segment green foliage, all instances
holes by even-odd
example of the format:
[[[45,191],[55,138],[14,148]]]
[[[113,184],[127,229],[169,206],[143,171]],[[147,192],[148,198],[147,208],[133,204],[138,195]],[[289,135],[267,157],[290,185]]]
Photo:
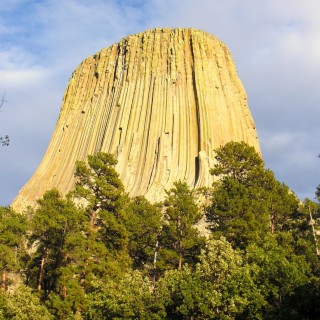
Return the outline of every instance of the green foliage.
[[[197,275],[193,273],[189,267],[184,267],[183,270],[174,270],[166,271],[164,277],[159,280],[159,296],[163,298],[166,312],[166,316],[165,319],[190,319],[190,315],[195,319],[199,319],[199,314],[207,316],[210,311],[210,306],[209,309],[203,300],[210,295],[212,300],[214,299],[212,292],[208,292],[206,288],[202,287],[202,282]]]
[[[117,279],[128,268],[130,261],[127,251],[128,233],[125,224],[127,220],[124,208],[127,200],[122,184],[114,168],[116,162],[112,156],[103,153],[88,157],[88,165],[83,162],[78,162],[76,172],[77,182],[76,189],[68,195],[67,199],[62,199],[59,193],[55,190],[46,193],[43,199],[39,200],[39,207],[36,211],[32,220],[32,241],[37,244],[37,250],[30,265],[30,284],[42,291],[42,296],[56,318],[61,319],[80,317],[85,311],[87,304],[87,294],[94,290],[94,283],[112,276]],[[81,206],[75,206],[73,199]]]
[[[165,314],[160,300],[155,297],[152,288],[152,284],[148,278],[143,276],[138,270],[126,274],[118,281],[110,278],[103,283],[97,283],[97,290],[92,293],[89,297],[90,303],[86,317],[86,319],[164,319]]]
[[[193,272],[188,266],[181,271],[175,270],[167,271],[164,276],[159,282],[159,294],[162,298],[166,312],[166,319],[290,319],[289,314],[295,315],[294,319],[298,319],[297,315],[317,314],[318,281],[311,278],[310,268],[303,256],[296,255],[292,247],[286,247],[282,242],[281,246],[275,237],[270,235],[262,240],[257,244],[248,245],[246,252],[237,251],[223,238],[216,240],[208,240],[205,248],[200,255],[200,261]],[[298,306],[289,304],[303,295],[305,301]],[[316,295],[312,297],[306,296],[306,288],[311,288]]]
[[[315,194],[319,202],[320,202],[320,185],[319,185],[316,190]]]
[[[206,213],[207,219],[211,224],[210,228],[216,239],[223,235],[235,246],[243,248],[249,243],[258,239],[263,234],[269,231],[269,220],[266,203],[260,201],[260,190],[253,187],[247,187],[241,184],[240,182],[228,177],[220,184],[215,187],[213,194],[212,203]]]
[[[246,252],[246,259],[251,271],[251,276],[267,303],[263,310],[264,319],[273,319],[276,317],[282,318],[284,310],[284,301],[293,295],[296,288],[306,285],[309,281],[311,274],[310,267],[303,256],[295,254],[292,246],[285,246],[286,239],[282,239],[281,245],[274,236],[270,235],[265,237],[259,243],[248,245]],[[292,235],[288,234],[289,238]]]
[[[281,319],[299,320],[302,319],[309,320],[316,319],[320,319],[320,283],[319,279],[313,278],[306,284],[302,285],[295,288],[292,294],[283,301],[283,315]]]
[[[277,181],[270,170],[265,170],[263,162],[260,157],[254,150],[254,148],[242,143],[231,142],[216,150],[216,158],[217,162],[211,172],[214,175],[218,175],[220,179],[214,185],[212,204],[208,207],[206,215],[208,220],[211,224],[210,228],[217,239],[222,235],[226,237],[234,246],[241,248],[245,248],[249,243],[258,241],[259,238],[268,232],[274,233],[288,229],[290,220],[297,213],[299,202],[295,195],[291,192],[287,186]]]
[[[84,243],[86,243],[86,238],[84,233],[85,225],[85,215],[81,210],[77,209],[73,202],[69,199],[63,199],[57,190],[51,190],[46,192],[43,198],[38,201],[38,208],[33,214],[31,222],[31,231],[30,244],[37,249],[32,255],[28,270],[28,284],[39,291],[40,295],[55,316],[59,319],[66,319],[71,314],[75,314],[82,308],[85,303],[84,292],[80,277],[84,262],[84,256],[92,255],[85,250]]]
[[[86,306],[86,293],[92,290],[94,281],[104,278],[111,274],[115,275],[122,272],[119,268],[119,263],[123,266],[121,251],[114,253],[107,244],[106,238],[102,239],[103,233],[92,229],[91,222],[83,211],[77,208],[70,199],[63,199],[57,190],[51,190],[46,193],[43,198],[38,201],[39,205],[33,216],[31,223],[32,229],[31,241],[37,248],[32,258],[29,269],[29,283],[42,292],[42,296],[52,312],[58,319],[66,319],[73,315],[81,314]]]
[[[219,177],[223,180],[227,178],[231,178],[234,180],[238,181],[242,184],[250,184],[252,179],[256,179],[254,178],[264,172],[264,164],[262,159],[257,153],[254,148],[250,146],[243,142],[230,142],[216,149],[216,154],[215,158],[217,162],[214,166],[210,171],[211,174]]]
[[[125,199],[124,194],[124,188],[118,174],[114,168],[117,162],[113,155],[101,152],[96,153],[98,154],[88,156],[88,164],[82,161],[77,161],[75,175],[77,181],[74,193],[76,198],[85,200],[87,209],[92,211],[96,211],[99,209],[117,214],[119,210],[122,206]]]
[[[241,143],[232,142],[216,150],[216,163],[211,173],[219,178],[212,192],[212,203],[206,212],[212,234],[208,239],[201,237],[195,226],[202,216],[195,199],[195,194],[186,183],[179,181],[169,190],[162,206],[150,204],[143,196],[129,199],[115,169],[116,160],[111,154],[100,153],[88,157],[88,162],[77,162],[76,169],[77,184],[74,191],[64,198],[55,190],[48,191],[38,202],[38,207],[27,216],[22,216],[7,208],[0,208],[0,268],[2,275],[2,289],[0,293],[0,319],[7,319],[232,319],[319,319],[320,263],[315,248],[315,239],[311,229],[319,222],[319,203],[308,200],[301,204],[287,186],[277,181],[271,171],[264,169],[263,161],[253,148]],[[20,274],[19,280],[26,283],[13,286],[8,281],[10,273],[15,275]],[[28,258],[25,250],[27,240],[30,248]],[[23,274],[27,263],[27,272]]]
[[[69,239],[75,232],[80,231],[82,216],[73,203],[69,200],[64,200],[58,191],[54,189],[46,192],[42,199],[38,200],[38,208],[34,213],[31,222],[31,235],[30,240],[32,245],[36,247],[36,251],[32,257],[29,268],[29,283],[39,290],[44,290],[46,294],[57,289],[57,280],[59,276],[59,269],[65,265],[67,260],[67,248]]]
[[[126,250],[128,243],[128,232],[125,226],[127,219],[125,208],[129,200],[124,191],[124,188],[118,174],[114,168],[117,162],[113,155],[105,153],[99,152],[96,155],[88,156],[88,165],[80,161],[77,162],[75,175],[77,179],[76,186],[72,196],[79,200],[84,202],[89,221],[89,231],[92,237],[102,242],[108,250],[113,250],[115,255],[121,251],[122,258],[128,262],[128,258],[124,258],[124,250]]]
[[[174,187],[167,192],[167,196],[164,202],[165,208],[165,221],[162,230],[160,240],[159,261],[157,265],[159,267],[163,266],[181,269],[184,263],[194,264],[202,246],[204,243],[204,238],[199,235],[199,231],[193,226],[201,219],[202,215],[195,201],[194,193],[185,182],[178,181],[174,183]]]
[[[242,256],[224,239],[218,240],[208,240],[207,244],[200,257],[200,261],[197,265],[196,269],[193,273],[187,266],[181,271],[176,270],[166,272],[164,278],[160,282],[160,291],[164,297],[166,297],[165,303],[167,315],[165,319],[233,319],[246,313],[245,319],[249,319],[253,313],[260,309],[264,303],[263,298],[250,277],[247,266],[243,266]]]
[[[53,319],[45,306],[41,302],[36,294],[32,293],[31,289],[25,285],[21,285],[13,291],[9,293],[5,294],[0,294],[0,299],[3,303],[0,303],[0,315],[1,319],[20,320],[48,320]]]
[[[293,234],[295,242],[294,246],[297,254],[300,254],[305,256],[313,271],[313,274],[319,277],[320,275],[320,262],[319,257],[317,254],[317,246],[319,252],[319,236],[314,237],[313,230],[313,226],[315,229],[315,231],[319,230],[320,221],[319,216],[319,203],[314,202],[309,199],[305,199],[305,201],[300,205],[299,212],[296,218],[292,221],[291,230],[294,230]]]
[[[142,196],[131,199],[127,209],[128,218],[126,224],[127,229],[129,232],[129,239],[128,250],[133,262],[133,267],[140,269],[149,269],[153,268],[153,264],[156,245],[162,224],[161,220],[162,216],[160,209],[155,205],[152,204]]]
[[[19,272],[19,269],[23,266],[26,255],[25,249],[23,241],[27,228],[26,219],[23,215],[15,213],[11,208],[1,207],[0,210],[0,271],[2,276],[1,279],[1,287],[5,290],[8,285],[6,275],[9,272]]]

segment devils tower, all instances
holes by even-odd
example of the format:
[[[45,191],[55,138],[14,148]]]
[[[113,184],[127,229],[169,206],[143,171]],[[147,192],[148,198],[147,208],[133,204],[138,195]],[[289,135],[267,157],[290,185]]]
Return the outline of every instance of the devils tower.
[[[84,60],[74,72],[65,92],[59,117],[51,141],[40,165],[32,177],[21,190],[12,205],[15,210],[20,211],[42,196],[45,191],[55,187],[64,194],[74,187],[75,160],[85,160],[88,155],[101,151],[115,154],[118,161],[117,169],[129,195],[145,195],[149,200],[154,201],[162,199],[165,190],[171,187],[174,182],[180,179],[194,187],[209,186],[213,182],[208,170],[213,165],[214,149],[230,141],[244,141],[260,152],[255,126],[248,107],[246,94],[237,74],[234,63],[228,50],[223,43],[208,33],[193,29],[155,29],[130,36]]]

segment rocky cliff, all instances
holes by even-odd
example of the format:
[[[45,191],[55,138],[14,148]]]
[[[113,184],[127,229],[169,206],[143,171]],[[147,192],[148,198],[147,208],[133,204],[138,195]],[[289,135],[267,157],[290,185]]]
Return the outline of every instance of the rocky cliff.
[[[41,163],[33,176],[22,189],[13,204],[14,209],[21,210],[38,198],[47,190],[54,187],[65,193],[73,187],[75,161],[87,159],[87,155],[100,151],[110,152],[116,155],[118,162],[117,169],[129,195],[145,195],[151,202],[163,198],[164,190],[172,186],[173,182],[179,179],[186,181],[193,187],[208,186],[213,182],[208,170],[213,165],[214,149],[229,141],[244,141],[253,146],[260,152],[255,126],[248,107],[245,91],[237,75],[234,63],[226,46],[212,35],[193,29],[155,29],[124,38],[118,43],[111,46],[84,60],[73,73],[65,93],[59,118],[49,146]]]

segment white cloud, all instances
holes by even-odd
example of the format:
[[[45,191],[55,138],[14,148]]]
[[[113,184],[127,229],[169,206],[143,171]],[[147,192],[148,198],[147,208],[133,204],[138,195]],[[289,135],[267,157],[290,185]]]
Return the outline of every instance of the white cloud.
[[[10,46],[8,48],[4,49],[0,52],[0,70],[12,70],[29,67],[33,64],[33,58],[32,54],[20,47]]]
[[[34,68],[36,69],[31,69],[11,70],[1,71],[2,78],[0,82],[1,87],[4,88],[11,88],[14,86],[21,86],[24,82],[24,86],[30,87],[31,86],[38,84],[42,81],[47,77],[46,70],[45,70],[41,68]]]

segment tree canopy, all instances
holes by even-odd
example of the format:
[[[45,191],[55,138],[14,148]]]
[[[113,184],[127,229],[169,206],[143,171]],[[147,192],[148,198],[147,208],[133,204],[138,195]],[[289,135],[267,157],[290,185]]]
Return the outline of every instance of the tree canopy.
[[[265,169],[261,156],[245,143],[232,142],[216,149],[216,162],[211,172],[217,179],[210,191],[211,203],[203,213],[197,197],[201,191],[193,189],[182,181],[175,182],[162,203],[153,204],[143,197],[129,198],[115,168],[116,160],[112,154],[98,153],[88,157],[86,162],[77,162],[75,173],[77,180],[74,190],[64,198],[56,189],[47,191],[38,201],[36,209],[30,209],[24,214],[18,214],[9,208],[0,208],[0,263],[1,279],[0,302],[0,319],[11,319],[220,319],[320,319],[320,264],[316,249],[317,245],[316,229],[319,217],[319,203],[307,199],[302,203],[285,184],[277,181],[272,171]],[[196,227],[205,212],[209,225],[205,238]]]
[[[255,152],[254,148],[243,143],[230,142],[216,150],[216,163],[210,173],[218,177],[218,181],[214,185],[212,200],[212,204],[208,207],[206,215],[208,220],[211,224],[210,230],[218,237],[224,236],[237,247],[243,248],[251,242],[256,241],[268,232],[274,233],[286,229],[289,222],[298,211],[299,203],[298,199],[286,185],[276,180],[273,173],[269,170],[264,168],[264,164],[259,154]]]
[[[177,268],[181,270],[184,263],[195,264],[195,258],[200,252],[201,247],[205,240],[200,236],[199,231],[194,227],[201,218],[202,215],[196,203],[194,192],[190,188],[185,182],[178,181],[174,183],[174,187],[166,192],[167,195],[164,202],[164,222],[160,238],[159,253],[159,262],[162,263],[168,267]]]

